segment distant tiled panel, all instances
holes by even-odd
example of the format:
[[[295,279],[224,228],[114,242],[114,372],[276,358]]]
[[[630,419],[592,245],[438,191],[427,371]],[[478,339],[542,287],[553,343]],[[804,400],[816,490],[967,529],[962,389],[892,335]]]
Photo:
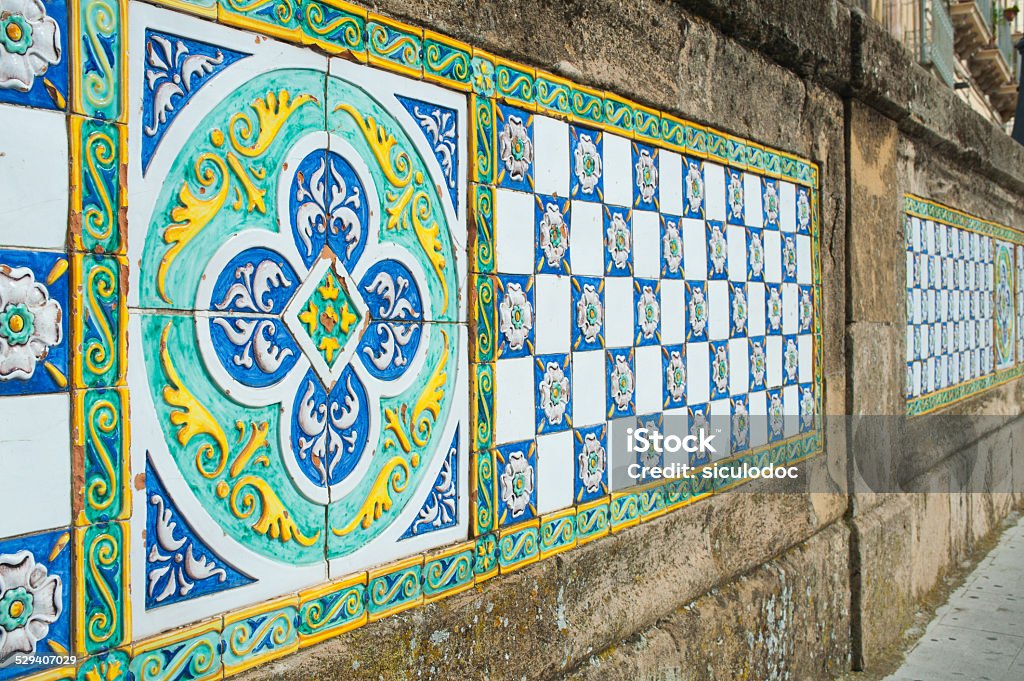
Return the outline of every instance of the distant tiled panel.
[[[499,527],[519,523],[638,484],[625,473],[628,464],[654,465],[662,462],[635,454],[626,462],[606,441],[615,427],[647,426],[659,429],[698,424],[713,416],[732,417],[739,427],[721,458],[755,449],[811,429],[816,401],[814,382],[814,283],[810,191],[804,186],[672,151],[583,125],[566,125],[536,113],[500,103],[497,107],[494,154],[497,168],[494,208],[496,356],[494,378],[494,457]],[[750,429],[750,415],[771,416],[771,428]]]
[[[909,415],[935,410],[1008,378],[1016,372],[1020,341],[1021,302],[1020,261],[1022,235],[1010,229],[907,195],[905,226],[906,248],[907,329],[906,342],[906,391]]]

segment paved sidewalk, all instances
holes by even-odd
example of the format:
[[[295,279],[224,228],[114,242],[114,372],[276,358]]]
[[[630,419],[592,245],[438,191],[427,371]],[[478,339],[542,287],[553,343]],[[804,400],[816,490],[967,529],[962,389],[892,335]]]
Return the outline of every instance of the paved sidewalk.
[[[983,559],[961,588],[952,593],[947,603],[937,610],[924,635],[908,654],[902,666],[884,681],[1024,681],[1024,518],[1005,532],[996,548]]]

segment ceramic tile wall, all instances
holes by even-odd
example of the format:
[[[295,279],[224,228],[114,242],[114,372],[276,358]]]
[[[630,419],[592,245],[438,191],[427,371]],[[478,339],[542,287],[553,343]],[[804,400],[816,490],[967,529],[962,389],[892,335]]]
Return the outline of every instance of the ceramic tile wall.
[[[609,442],[613,429],[631,423],[682,433],[717,415],[729,421],[727,444],[717,454],[761,464],[802,459],[821,450],[820,281],[816,166],[491,55],[453,40],[334,1],[286,17],[265,4],[167,0],[165,8],[122,0],[14,0],[0,17],[0,126],[33,133],[0,138],[0,530],[0,681],[45,670],[45,678],[215,678],[260,664],[393,613],[427,603],[719,491],[689,482],[637,484],[614,473],[626,463]],[[30,665],[14,665],[15,654],[50,654]]]
[[[907,254],[906,270],[907,286],[906,388],[909,413],[914,414],[939,408],[1018,374],[1020,286],[1019,232],[907,195],[905,231]]]
[[[70,327],[70,257],[67,249],[70,201],[69,182],[69,86],[68,3],[61,1],[22,0],[6,5],[0,16],[0,131],[0,247],[0,679],[7,679],[47,668],[50,664],[31,657],[40,654],[66,654],[73,649],[71,595],[75,586],[72,567],[72,500]],[[27,657],[15,667],[15,656]]]

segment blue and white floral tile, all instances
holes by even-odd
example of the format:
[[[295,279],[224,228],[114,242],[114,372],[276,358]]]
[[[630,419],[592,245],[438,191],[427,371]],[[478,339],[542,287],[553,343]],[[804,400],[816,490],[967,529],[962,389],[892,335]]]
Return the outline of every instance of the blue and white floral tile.
[[[495,107],[496,151],[495,156],[497,167],[497,186],[524,192],[534,192],[535,179],[534,114],[514,107],[499,103]]]
[[[68,65],[70,54],[67,48],[69,32],[67,0],[10,0],[5,4],[0,20],[0,102],[10,103],[39,108],[62,110],[66,108],[68,96]]]
[[[663,409],[668,410],[683,407],[686,403],[686,388],[687,382],[685,348],[684,343],[674,345],[665,345],[661,346],[664,378],[663,389]]]
[[[507,358],[526,357],[533,353],[535,340],[535,315],[534,276],[497,275],[497,303],[498,337],[497,358]]]
[[[607,425],[602,424],[573,430],[573,463],[574,467],[573,484],[573,498],[575,503],[583,503],[597,499],[608,493],[609,488],[608,484]]]
[[[604,271],[605,276],[630,276],[633,272],[633,261],[634,255],[632,225],[632,214],[630,210],[611,207],[606,205],[604,211],[604,241],[605,249],[604,260],[605,264]]]
[[[0,130],[19,130],[24,134],[7,134],[0,136],[0,247],[18,247],[63,250],[67,242],[69,197],[69,164],[67,119],[62,113],[0,104]]]
[[[537,517],[537,444],[533,439],[497,447],[495,451],[495,464],[497,479],[498,507],[498,526],[504,527],[522,522]]]
[[[703,170],[703,161],[690,157],[684,157],[683,162],[684,189],[683,193],[684,209],[684,217],[701,220],[705,217],[705,208],[706,194]]]
[[[0,628],[4,632],[0,640],[0,678],[5,681],[51,666],[39,664],[16,664],[16,656],[63,655],[72,650],[70,635],[72,579],[70,534],[67,529],[0,541]]]
[[[632,416],[635,412],[635,401],[636,379],[633,348],[626,348],[606,351],[607,362],[605,372],[607,379],[607,395],[606,412],[609,419],[624,416]]]
[[[655,279],[641,279],[637,278],[633,280],[634,292],[634,305],[636,310],[634,346],[657,345],[661,343],[661,330],[660,281]]]
[[[603,132],[573,125],[569,128],[570,152],[569,158],[570,168],[570,197],[574,199],[601,202],[603,197]]]
[[[604,343],[604,278],[595,277],[573,276],[571,282],[572,305],[571,310],[571,331],[573,351],[591,350],[600,349]]]
[[[635,209],[655,211],[659,211],[659,149],[642,143],[632,142],[633,193],[633,200],[632,204]]]
[[[569,354],[556,354],[554,355],[537,355],[534,361],[534,371],[536,390],[536,431],[538,435],[548,433],[558,432],[570,429],[572,425],[572,406],[570,380],[572,375]]]
[[[779,181],[771,178],[763,178],[762,183],[762,204],[764,227],[767,230],[778,230],[780,227],[781,211],[781,198],[779,192]]]
[[[69,381],[68,366],[68,321],[69,317],[68,282],[69,274],[67,258],[63,253],[0,249],[0,360],[0,396],[9,395],[56,392],[66,390]]]
[[[660,250],[661,258],[661,279],[682,279],[684,275],[683,259],[684,252],[680,219],[664,214],[660,217],[662,237]]]
[[[570,270],[570,235],[571,231],[570,200],[555,196],[538,194],[535,198],[536,252],[536,273],[555,274],[568,274]]]
[[[729,225],[745,225],[745,191],[744,172],[729,167],[726,171],[726,195],[727,221]]]

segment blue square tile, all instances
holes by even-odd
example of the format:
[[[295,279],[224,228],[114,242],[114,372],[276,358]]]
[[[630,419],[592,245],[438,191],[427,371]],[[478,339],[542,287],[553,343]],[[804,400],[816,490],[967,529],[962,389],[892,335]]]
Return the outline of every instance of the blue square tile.
[[[796,237],[791,234],[782,234],[782,273],[784,282],[796,282],[797,276],[797,256]]]
[[[758,389],[764,389],[766,386],[767,368],[767,362],[765,340],[763,336],[756,336],[748,338],[749,346],[749,383],[751,392]]]
[[[659,209],[658,149],[638,142],[632,142],[633,181],[633,206],[638,209],[655,211]]]
[[[572,315],[571,333],[573,350],[579,351],[601,349],[604,345],[604,279],[599,277],[591,277],[573,276],[571,281]]]
[[[728,224],[739,225],[744,225],[745,221],[745,199],[743,175],[741,171],[731,168],[727,168],[726,179],[726,198],[727,220]]]
[[[496,471],[498,478],[498,516],[499,526],[507,526],[534,518],[537,513],[536,444],[533,440],[502,445],[495,450]]]
[[[641,467],[660,467],[664,465],[664,447],[656,447],[652,444],[642,452],[638,446],[636,453],[636,463]],[[637,417],[637,430],[643,429],[647,431],[647,439],[653,443],[655,439],[654,434],[663,435],[663,423],[661,414],[651,414]],[[643,483],[655,480],[652,476],[642,475],[636,481]]]
[[[722,280],[728,278],[728,250],[726,232],[723,223],[709,220],[706,224],[706,233],[708,276],[708,280]]]
[[[534,366],[536,393],[536,430],[538,434],[560,432],[572,427],[572,402],[570,392],[570,383],[571,371],[569,354],[538,355],[535,359]]]
[[[809,194],[809,190],[805,187],[797,187],[796,192],[796,206],[797,228],[799,234],[810,234],[811,220],[811,207]],[[949,231],[950,239],[952,239],[952,230]]]
[[[785,335],[783,338],[782,353],[783,367],[782,375],[783,379],[783,385],[792,385],[798,383],[799,377],[799,348],[797,336],[793,335]]]
[[[608,488],[607,424],[601,424],[596,426],[574,429],[575,474],[574,481],[574,497],[576,504],[591,501],[607,494]]]
[[[604,241],[605,275],[610,276],[630,276],[633,271],[633,258],[632,211],[622,208],[613,207],[604,205]]]
[[[762,201],[765,229],[780,229],[780,199],[778,181],[771,178],[762,178]]]
[[[783,306],[781,288],[781,284],[766,284],[766,310],[765,314],[766,328],[767,335],[781,335],[782,331],[782,326]]]
[[[570,126],[570,161],[571,165],[570,182],[570,197],[575,199],[599,202],[603,200],[603,132],[579,126]]]
[[[732,449],[734,453],[746,450],[749,446],[750,424],[749,403],[749,399],[747,395],[743,395],[732,398],[731,402],[731,425],[730,434]]]
[[[685,293],[687,305],[687,341],[700,341],[707,340],[707,329],[709,314],[707,298],[706,283],[701,281],[685,281]]]
[[[813,297],[813,291],[811,285],[800,285],[798,288],[799,293],[798,310],[798,328],[801,333],[812,333],[814,308]]]
[[[638,279],[634,279],[634,305],[636,310],[634,336],[634,343],[637,346],[656,345],[661,343],[661,336],[660,281],[655,279]]]
[[[568,274],[570,270],[569,266],[570,228],[570,201],[565,198],[543,195],[535,195],[535,222],[536,226],[535,253],[535,273]]]
[[[496,140],[497,186],[531,193],[534,187],[535,167],[534,162],[533,113],[499,103],[495,106],[496,122]]]
[[[768,416],[768,432],[769,442],[775,442],[782,439],[784,432],[784,412],[781,389],[773,389],[766,392],[766,396]]]
[[[684,275],[683,264],[683,245],[682,232],[678,218],[660,214],[661,230],[661,278],[666,279],[682,279]]]
[[[696,437],[695,442],[700,442],[700,432],[711,433],[710,416],[710,411],[708,403],[688,405],[689,434]],[[711,452],[698,450],[690,453],[690,458],[689,465],[695,467],[709,463]]]
[[[747,320],[749,315],[746,288],[746,284],[742,283],[730,282],[729,286],[730,308],[730,337],[734,338],[746,336],[747,331]]]
[[[809,383],[804,383],[799,385],[800,393],[800,428],[801,432],[808,432],[814,429],[815,411],[815,400],[812,385]]]
[[[0,102],[62,111],[67,108],[70,53],[67,48],[67,38],[70,34],[68,22],[68,8],[65,0],[25,0],[24,2],[5,5],[0,22],[0,52],[4,53],[5,68],[3,76],[5,80],[0,88]]]
[[[498,295],[498,339],[497,358],[524,357],[533,354],[535,334],[535,305],[533,277],[524,275],[497,275]]]
[[[709,342],[710,395],[712,399],[716,399],[729,396],[729,350],[727,341]]]
[[[0,570],[3,578],[0,582],[0,628],[5,629],[5,640],[16,649],[5,648],[13,654],[36,655],[53,655],[55,650],[71,650],[70,634],[71,608],[71,549],[69,532],[65,529],[41,534],[0,541]],[[0,679],[5,681],[53,665],[36,664],[0,667]]]
[[[0,395],[46,393],[66,390],[68,382],[68,320],[70,316],[68,306],[69,273],[67,259],[63,254],[44,251],[0,250],[0,288],[4,293],[0,303],[0,339],[3,343],[0,353]]]
[[[685,217],[697,219],[703,219],[705,214],[706,195],[702,161],[688,157],[684,157],[683,164],[683,192]]]
[[[664,373],[663,392],[663,405],[665,409],[677,408],[685,406],[686,398],[686,367],[685,346],[684,344],[662,346],[662,364]]]
[[[763,231],[759,228],[748,227],[746,230],[746,241],[747,281],[764,281],[765,253],[764,248]]]
[[[635,412],[635,374],[633,349],[606,350],[606,363],[608,387],[606,398],[607,415],[609,419],[621,416],[632,416]]]

